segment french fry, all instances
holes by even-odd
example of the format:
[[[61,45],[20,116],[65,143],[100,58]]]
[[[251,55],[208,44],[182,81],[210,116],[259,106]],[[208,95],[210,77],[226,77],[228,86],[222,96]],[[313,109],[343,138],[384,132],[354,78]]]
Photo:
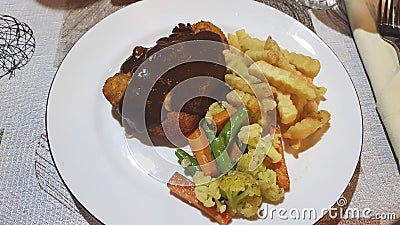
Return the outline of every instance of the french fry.
[[[298,121],[303,114],[304,108],[304,106],[309,102],[304,98],[302,98],[294,94],[292,94],[291,97],[292,101],[296,108],[298,112],[298,115],[295,121]]]
[[[277,42],[270,36],[268,36],[264,44],[264,49],[267,50],[281,51],[281,49]]]
[[[260,83],[252,84],[251,87],[253,91],[257,97],[260,96],[260,97],[265,98],[271,96],[272,96],[271,88],[269,84],[265,81]]]
[[[276,123],[276,119],[275,114],[270,114],[270,112],[273,112],[276,108],[277,104],[274,98],[270,97],[269,97],[261,100],[261,108],[258,120],[250,120],[250,122],[254,121],[254,122],[259,124],[262,127],[267,130],[271,125],[275,125]]]
[[[314,101],[307,101],[307,102],[304,106],[302,114],[303,117],[308,117],[316,114],[317,112],[318,114],[318,104],[317,102],[313,100]]]
[[[229,45],[234,47],[235,48],[240,49],[240,45],[238,39],[236,35],[229,33],[228,34],[228,43]]]
[[[250,94],[254,95],[254,94],[253,90],[245,80],[240,77],[233,74],[226,74],[225,77],[225,81],[231,88],[239,90]]]
[[[236,31],[236,35],[237,37],[241,48],[240,49],[244,52],[251,49],[252,50],[263,50],[264,48],[264,41],[263,41],[259,39],[250,37],[243,28],[240,30]]]
[[[312,116],[305,118],[298,122],[294,125],[290,127],[289,128],[283,135],[284,138],[292,139],[305,139],[327,123],[329,122],[331,116],[329,112],[325,110],[320,110],[319,112]]]
[[[267,112],[275,109],[277,105],[276,101],[272,98],[264,98],[266,99],[262,99],[261,104],[261,109],[263,112]]]
[[[262,60],[267,62],[273,65],[278,65],[280,58],[281,57],[280,52],[272,50],[249,50],[244,53],[254,61],[258,61]]]
[[[250,66],[249,73],[257,77],[265,76],[266,79],[274,86],[284,90],[289,93],[295,94],[308,100],[313,100],[317,97],[316,90],[317,87],[311,82],[307,79],[301,76],[299,76],[286,70],[280,68],[272,65],[264,61],[258,61]]]
[[[325,87],[317,87],[316,92],[318,96],[318,97],[322,97],[326,94],[327,90]]]
[[[248,71],[248,67],[246,59],[243,55],[242,53],[238,53],[234,51],[228,50],[224,50],[223,52],[225,59],[227,68],[244,79],[249,84],[258,83],[262,82],[258,78],[250,75]]]
[[[289,59],[285,56],[284,52],[275,40],[270,36],[268,36],[267,40],[266,40],[264,45],[264,49],[267,50],[273,51],[278,53],[277,62],[275,63],[271,63],[267,61],[267,62],[271,64],[279,67],[286,70],[296,73],[298,72],[295,66],[291,64],[290,63]]]
[[[300,149],[300,148],[302,144],[302,139],[286,139],[286,141],[290,147],[296,150]]]
[[[252,95],[239,90],[233,90],[226,95],[228,102],[234,106],[238,106],[245,105],[248,110],[250,110],[251,114],[254,114],[259,113],[260,109],[260,106],[256,97]]]
[[[233,89],[239,90],[255,96],[257,97],[264,98],[268,97],[272,95],[272,92],[270,91],[270,87],[266,81],[265,79],[265,82],[255,83],[249,85],[249,83],[240,76],[239,76],[232,74],[226,74],[225,77],[225,82]]]
[[[277,97],[276,95],[277,105],[278,110],[281,120],[281,122],[284,124],[288,124],[294,121],[297,117],[298,112],[296,108],[291,99],[290,94],[285,94],[279,91],[276,91]]]
[[[312,79],[317,76],[320,71],[321,66],[319,61],[309,56],[293,52],[288,52],[287,50],[283,50],[285,51],[285,55],[289,62],[295,66],[298,71],[299,71],[306,76],[312,78]]]

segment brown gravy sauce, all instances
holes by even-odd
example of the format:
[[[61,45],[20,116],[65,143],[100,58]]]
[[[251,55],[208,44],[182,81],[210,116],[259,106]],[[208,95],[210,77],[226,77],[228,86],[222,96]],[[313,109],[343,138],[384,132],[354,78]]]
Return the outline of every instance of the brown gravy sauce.
[[[167,112],[162,106],[166,95],[178,84],[192,77],[199,76],[209,76],[223,81],[226,72],[225,61],[222,51],[225,49],[222,43],[219,48],[205,48],[197,50],[194,54],[203,54],[213,59],[213,62],[191,61],[193,49],[185,49],[185,45],[180,44],[188,41],[205,40],[217,42],[222,42],[221,38],[218,34],[208,31],[193,32],[189,24],[180,24],[174,28],[170,36],[160,38],[154,47],[148,48],[141,46],[136,46],[133,50],[132,54],[122,65],[120,69],[123,73],[131,72],[134,89],[132,95],[133,101],[139,103],[137,109],[132,109],[137,118],[133,117],[131,119],[135,125],[134,129],[141,132],[145,130],[145,126],[149,127],[161,124],[161,118]],[[179,101],[187,94],[203,96],[206,95],[215,95],[215,85],[209,82],[203,82],[195,86],[187,87],[187,89],[179,93],[174,93],[172,104],[173,111],[182,111],[189,114],[204,116],[209,105],[216,100],[208,97],[196,97],[184,103]],[[225,96],[228,90],[218,90],[218,94]],[[160,68],[169,68],[167,71],[160,76]],[[145,111],[140,107],[141,103],[145,104]],[[143,119],[140,115],[145,116],[145,124],[142,123]],[[168,66],[178,64],[180,65],[170,68]],[[150,60],[158,63],[147,63]],[[149,91],[148,96],[144,94]]]

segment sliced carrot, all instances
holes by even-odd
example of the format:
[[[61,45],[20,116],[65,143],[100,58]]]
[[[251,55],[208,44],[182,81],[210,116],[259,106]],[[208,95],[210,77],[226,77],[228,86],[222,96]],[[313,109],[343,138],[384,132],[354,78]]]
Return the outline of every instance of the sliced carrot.
[[[228,152],[229,157],[231,161],[231,162],[235,163],[239,161],[240,158],[243,154],[241,150],[237,144],[236,141],[232,141],[229,145],[227,150]]]
[[[231,115],[233,115],[236,111],[237,109],[233,107],[228,110],[229,109],[226,109],[217,114],[213,116],[213,120],[216,126],[218,134],[221,131],[224,126],[229,120]]]
[[[284,156],[283,144],[281,135],[280,137],[279,135],[280,146],[276,149],[282,156],[282,158],[279,162],[270,164],[269,167],[276,172],[277,176],[277,182],[278,186],[282,188],[287,192],[290,188],[290,181],[286,164]],[[281,133],[279,127],[275,127],[277,128],[274,128],[275,134],[276,134],[280,135]]]
[[[167,186],[171,191],[174,194],[183,200],[195,207],[199,209],[207,215],[209,216],[221,225],[225,225],[229,224],[232,220],[232,216],[227,210],[223,213],[218,212],[216,206],[210,207],[206,207],[196,198],[194,189],[195,187],[194,183],[179,173],[175,172],[168,182]]]
[[[194,155],[200,166],[200,167],[205,175],[211,176],[216,175],[217,171],[217,168],[213,158],[212,155],[206,135],[204,131],[201,127],[198,127],[195,131],[188,136],[188,141]]]

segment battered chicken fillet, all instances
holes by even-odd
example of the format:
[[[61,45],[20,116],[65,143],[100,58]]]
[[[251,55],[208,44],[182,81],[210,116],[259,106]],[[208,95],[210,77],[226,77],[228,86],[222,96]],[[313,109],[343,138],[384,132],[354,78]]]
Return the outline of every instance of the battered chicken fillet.
[[[161,125],[153,126],[149,128],[149,132],[152,132],[150,133],[160,136],[164,136],[166,132],[167,133],[172,136],[176,136],[179,135],[179,130],[174,129],[174,124],[179,124],[180,131],[184,134],[190,134],[193,130],[193,126],[197,126],[198,123],[200,119],[199,115],[184,113],[186,112],[176,112],[172,111],[167,114],[167,118],[162,122],[163,124]]]
[[[208,21],[201,21],[191,25],[191,26],[194,32],[197,33],[201,31],[210,31],[219,35],[220,35],[221,39],[223,43],[228,44],[228,41],[225,35],[221,29],[212,23]]]
[[[124,94],[128,86],[131,79],[131,73],[118,73],[113,76],[108,78],[105,83],[103,87],[103,94],[106,98],[111,104],[114,109],[119,110],[120,108],[120,104],[123,100]]]
[[[132,56],[127,59],[121,67],[121,71],[113,76],[108,78],[105,83],[102,90],[105,97],[116,111],[122,115],[122,104],[125,92],[130,82],[135,71],[140,64],[140,62],[134,62],[134,61],[142,58],[147,52],[144,51],[152,51],[152,49],[148,49],[137,45],[133,51]],[[168,133],[168,136],[177,134],[180,132],[187,137],[193,130],[197,128],[199,122],[202,116],[198,113],[194,113],[186,110],[186,112],[182,111],[178,112],[173,111],[167,108],[167,112],[166,119],[157,124],[150,125],[147,130],[152,135],[161,137],[165,137],[165,133]],[[220,28],[216,26],[212,23],[207,21],[201,21],[191,25],[186,25],[180,24],[174,28],[173,32],[170,37],[174,38],[177,36],[184,35],[188,33],[196,34],[203,31],[208,31],[214,33],[215,36],[219,35],[221,42],[225,44],[225,49],[228,45],[227,38]],[[125,65],[130,60],[136,65],[132,68],[128,67]],[[178,123],[180,130],[174,130]],[[164,101],[169,97],[166,95],[163,100]],[[219,74],[219,79],[223,79],[223,73],[222,78]],[[164,38],[160,38],[160,40],[164,40]]]

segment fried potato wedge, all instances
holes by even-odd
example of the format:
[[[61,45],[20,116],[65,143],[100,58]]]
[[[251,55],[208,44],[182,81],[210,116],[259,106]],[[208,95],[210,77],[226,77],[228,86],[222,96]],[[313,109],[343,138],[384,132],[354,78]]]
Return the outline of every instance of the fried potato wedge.
[[[274,65],[278,65],[278,61],[279,63],[281,56],[280,52],[272,50],[248,50],[247,52],[246,50],[246,55],[256,62],[262,60],[267,62],[270,64]]]
[[[250,86],[246,81],[239,76],[237,76],[233,74],[226,74],[225,77],[225,81],[231,88],[235,89],[254,95],[253,89]]]
[[[289,62],[296,67],[296,69],[306,76],[312,78],[312,79],[317,76],[320,71],[321,65],[319,61],[309,56],[293,52],[289,52],[285,49],[284,53]]]
[[[228,103],[232,104],[234,106],[238,106],[245,105],[248,110],[250,110],[251,113],[254,114],[258,113],[260,110],[260,106],[258,101],[256,97],[252,95],[239,90],[233,90],[226,95],[226,96]]]
[[[249,63],[248,59],[246,59],[242,53],[235,50],[224,50],[223,52],[225,59],[227,68],[231,71],[245,80],[248,84],[259,83],[261,82],[261,80],[249,74],[249,73],[248,69],[249,65],[247,65],[253,63],[252,61]]]
[[[231,33],[229,33],[228,36],[228,44],[232,47],[236,48],[237,49],[241,49],[239,41],[236,35]]]
[[[292,102],[290,94],[285,94],[279,91],[276,91],[277,108],[278,108],[279,115],[283,124],[287,124],[291,123],[297,118],[298,112],[296,107]]]
[[[243,29],[236,31],[236,35],[238,39],[240,45],[240,49],[244,52],[251,49],[252,50],[262,50],[264,49],[265,41],[263,41],[257,38],[253,38]]]
[[[249,74],[253,75],[257,77],[265,76],[269,83],[276,87],[279,87],[283,92],[287,92],[293,94],[303,97],[308,100],[314,100],[317,96],[316,90],[317,88],[310,80],[304,77],[298,75],[291,72],[272,65],[264,61],[258,61],[251,65],[249,69]]]
[[[289,128],[283,135],[284,138],[286,138],[294,140],[299,139],[303,139],[307,137],[312,134],[320,128],[322,127],[330,121],[331,116],[329,112],[325,110],[321,110],[315,114],[309,117],[307,117],[298,122],[294,125],[290,127]]]

